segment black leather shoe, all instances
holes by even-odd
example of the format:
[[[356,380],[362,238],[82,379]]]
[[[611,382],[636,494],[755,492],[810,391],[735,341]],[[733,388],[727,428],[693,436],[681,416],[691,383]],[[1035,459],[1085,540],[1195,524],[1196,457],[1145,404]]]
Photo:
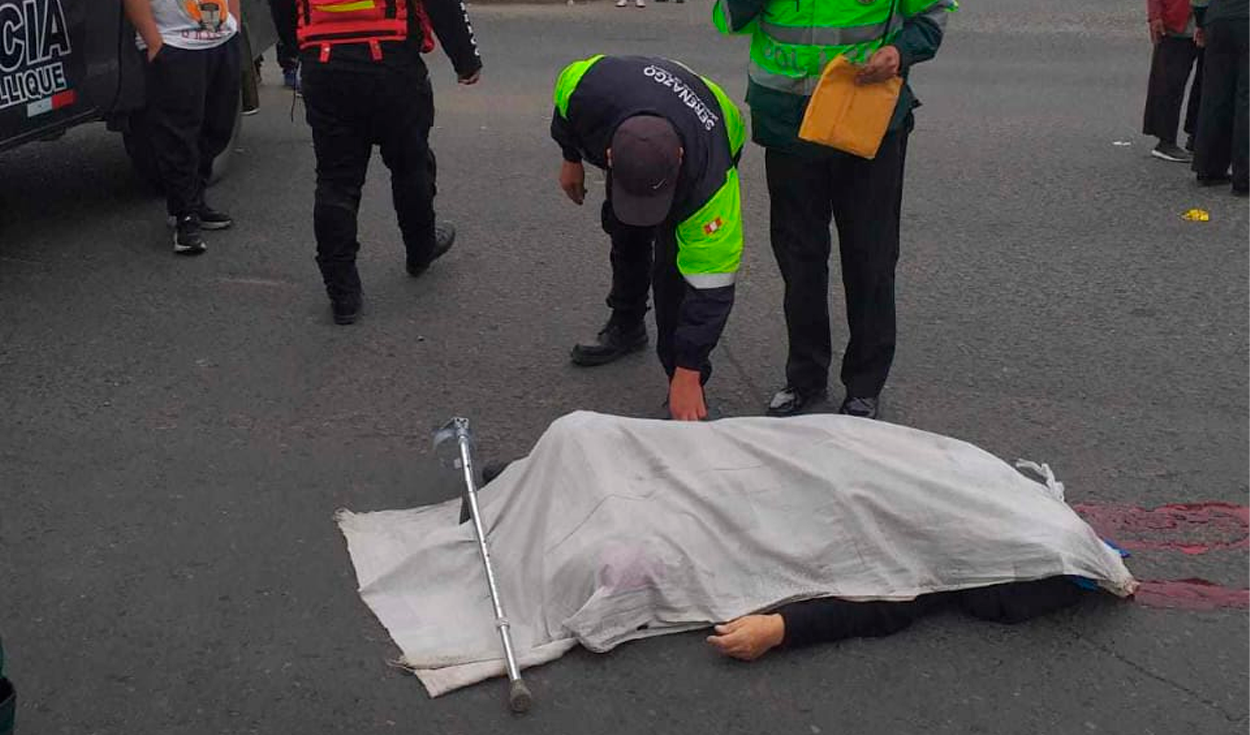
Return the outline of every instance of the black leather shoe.
[[[599,332],[595,341],[591,343],[580,343],[574,346],[571,352],[571,361],[577,366],[597,366],[612,362],[628,354],[641,350],[647,345],[648,337],[645,326],[641,322],[629,327],[623,327],[609,320],[607,325]]]
[[[333,300],[331,304],[334,323],[340,325],[348,325],[353,324],[358,320],[361,313],[363,298],[361,294],[355,295]]]
[[[843,402],[839,410],[840,414],[871,419],[877,419],[879,415],[879,398],[875,397],[859,397],[847,396]]]
[[[435,245],[428,259],[421,263],[408,258],[406,265],[407,271],[411,277],[417,277],[425,273],[433,262],[448,252],[452,247],[456,238],[456,228],[450,223],[440,223],[435,226]]]
[[[825,399],[826,395],[826,390],[812,391],[804,391],[792,386],[787,386],[780,391],[776,393],[770,402],[766,412],[768,416],[777,417],[784,417],[796,415],[802,413],[804,409],[816,404]]]

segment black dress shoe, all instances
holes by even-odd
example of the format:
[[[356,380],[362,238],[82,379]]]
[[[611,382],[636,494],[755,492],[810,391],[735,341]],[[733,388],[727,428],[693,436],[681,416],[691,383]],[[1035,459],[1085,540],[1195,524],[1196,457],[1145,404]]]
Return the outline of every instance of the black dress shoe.
[[[871,419],[877,419],[879,415],[879,398],[875,397],[859,397],[847,396],[843,402],[839,410],[840,414]]]
[[[628,354],[641,350],[647,345],[648,337],[645,326],[642,322],[624,327],[610,320],[598,334],[594,342],[576,344],[571,350],[571,361],[577,366],[597,366],[612,362]]]
[[[433,262],[448,252],[452,247],[456,238],[456,228],[450,223],[440,223],[435,226],[435,245],[428,258],[418,261],[411,258],[407,260],[406,267],[408,274],[413,277],[417,277],[425,273]]]
[[[818,391],[805,391],[791,386],[787,386],[780,391],[776,393],[770,402],[766,412],[768,416],[777,417],[784,417],[796,415],[803,412],[803,410],[824,400],[826,396],[826,390],[822,389]]]
[[[354,324],[359,318],[362,308],[363,298],[361,294],[351,295],[332,300],[331,304],[334,324],[347,325]]]

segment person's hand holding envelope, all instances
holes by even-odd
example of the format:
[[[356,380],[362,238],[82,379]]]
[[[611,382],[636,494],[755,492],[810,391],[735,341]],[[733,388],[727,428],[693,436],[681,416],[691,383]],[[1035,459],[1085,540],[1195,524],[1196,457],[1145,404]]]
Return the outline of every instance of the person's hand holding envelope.
[[[874,158],[887,129],[904,82],[899,75],[900,59],[897,48],[887,45],[877,50],[863,66],[855,65],[841,55],[826,67],[808,105],[799,133],[800,139],[827,146],[868,159]]]

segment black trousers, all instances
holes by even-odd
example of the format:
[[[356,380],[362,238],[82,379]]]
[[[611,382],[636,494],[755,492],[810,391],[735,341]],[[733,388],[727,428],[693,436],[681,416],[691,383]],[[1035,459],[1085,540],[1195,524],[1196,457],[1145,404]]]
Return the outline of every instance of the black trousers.
[[[671,378],[676,368],[675,334],[680,321],[682,305],[688,286],[677,266],[676,225],[667,222],[654,227],[635,227],[618,222],[613,210],[609,190],[601,211],[602,227],[611,239],[612,286],[606,303],[612,310],[611,322],[629,328],[642,322],[646,315],[648,290],[654,292],[657,355],[667,375]],[[712,372],[710,361],[705,361],[700,370],[702,383],[706,383]]]
[[[881,393],[895,353],[896,327],[894,282],[899,249],[899,229],[905,156],[911,125],[910,117],[904,128],[887,133],[875,159],[868,160],[830,150],[825,156],[799,155],[770,149],[766,153],[766,170],[770,201],[770,231],[773,250],[785,285],[784,307],[789,341],[786,375],[788,384],[808,394],[826,389],[832,354],[828,301],[829,293],[830,222],[836,222],[850,338],[841,365],[841,378],[849,396],[874,397]]]
[[[1213,20],[1205,27],[1206,39],[1203,85],[1193,168],[1200,177],[1219,178],[1224,176],[1231,163],[1233,185],[1241,190],[1250,185],[1248,106],[1250,102],[1250,74],[1248,70],[1248,55],[1250,51],[1250,30],[1244,20]]]
[[[296,27],[296,3],[289,0],[269,0],[270,11],[275,27],[280,29]],[[299,68],[299,50],[288,42],[281,32],[279,36],[275,49],[276,58],[281,68],[285,71],[289,71]]]
[[[1184,130],[1190,134],[1194,134],[1201,93],[1203,62],[1202,50],[1197,47],[1191,38],[1165,36],[1154,46],[1144,114],[1143,134],[1158,138],[1161,142],[1173,143],[1177,142],[1177,132],[1186,85],[1197,61],[1185,117]]]
[[[397,53],[385,63],[352,60],[320,62],[315,55],[303,55],[303,90],[307,119],[312,128],[317,167],[314,220],[318,264],[331,300],[359,294],[361,286],[356,266],[358,209],[373,145],[379,145],[383,161],[391,173],[392,197],[409,264],[427,266],[433,254],[435,217],[434,208],[436,165],[427,140],[434,117],[432,91],[425,65],[416,54],[401,56]]]
[[[229,146],[240,101],[241,62],[237,36],[221,46],[203,50],[184,50],[165,44],[148,66],[146,74],[147,118],[159,173],[166,192],[168,214],[180,217],[194,214],[204,206],[204,192],[212,172],[213,160]]]

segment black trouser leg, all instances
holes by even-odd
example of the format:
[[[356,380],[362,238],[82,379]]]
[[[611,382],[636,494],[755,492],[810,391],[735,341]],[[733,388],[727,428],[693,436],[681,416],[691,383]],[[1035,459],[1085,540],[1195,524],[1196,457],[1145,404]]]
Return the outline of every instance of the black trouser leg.
[[[770,232],[772,248],[785,285],[784,308],[788,335],[787,380],[789,385],[809,394],[825,390],[832,353],[828,306],[828,262],[831,250],[832,182],[829,158],[812,159],[770,149],[766,151],[766,172],[770,201]]]
[[[375,122],[383,160],[390,170],[393,202],[406,250],[409,264],[422,268],[429,265],[435,249],[435,214],[433,203],[435,192],[435,160],[429,146],[428,136],[433,123],[434,112],[432,91],[423,67],[418,75],[414,69],[412,74],[389,70],[386,77],[387,113]]]
[[[317,182],[314,207],[314,229],[317,242],[317,260],[329,297],[336,301],[359,294],[361,287],[355,261],[359,246],[357,238],[357,213],[372,147],[367,131],[359,118],[362,113],[357,96],[368,93],[368,79],[361,80],[359,75],[337,73],[326,65],[316,64],[306,70],[304,94],[308,122],[312,128],[317,165]]]
[[[1197,134],[1197,124],[1201,98],[1202,82],[1204,71],[1204,51],[1200,47],[1197,51],[1192,82],[1190,88],[1184,124],[1184,131],[1192,138]]]
[[[146,78],[147,112],[152,144],[161,181],[166,193],[168,214],[180,217],[196,213],[200,185],[200,136],[204,121],[207,85],[208,52],[182,50],[166,44],[148,65]]]
[[[612,286],[606,303],[612,311],[611,322],[627,329],[642,324],[647,310],[648,296],[652,283],[653,244],[656,239],[656,228],[625,225],[617,220],[612,209],[609,187],[601,212],[601,224],[611,241]]]
[[[910,123],[904,129],[887,133],[875,158],[867,160],[851,156],[838,157],[833,168],[833,210],[837,229],[850,339],[842,360],[841,379],[851,397],[875,397],[881,392],[892,364],[896,345],[895,268],[899,255],[899,229],[905,156]]]
[[[1235,50],[1236,68],[1234,90],[1234,115],[1231,165],[1232,169],[1233,186],[1242,191],[1250,187],[1250,29],[1244,21],[1227,21],[1227,25],[1232,36]]]
[[[1165,36],[1154,45],[1144,116],[1143,133],[1157,138],[1164,143],[1175,143],[1186,83],[1189,78],[1197,51],[1192,39],[1172,36]]]
[[[1238,34],[1244,41],[1245,24],[1238,21],[1216,21],[1208,24],[1205,30],[1207,39],[1204,55],[1204,79],[1199,113],[1198,130],[1193,168],[1201,178],[1221,178],[1225,176],[1232,158],[1233,141],[1237,104],[1237,92],[1239,68],[1244,72],[1246,61],[1243,44],[1238,58]]]
[[[207,52],[212,55],[208,60],[208,76],[203,123],[199,140],[199,177],[195,203],[197,208],[203,207],[205,190],[211,177],[213,162],[230,144],[233,134],[240,100],[241,62],[240,44],[237,36],[231,41]]]

